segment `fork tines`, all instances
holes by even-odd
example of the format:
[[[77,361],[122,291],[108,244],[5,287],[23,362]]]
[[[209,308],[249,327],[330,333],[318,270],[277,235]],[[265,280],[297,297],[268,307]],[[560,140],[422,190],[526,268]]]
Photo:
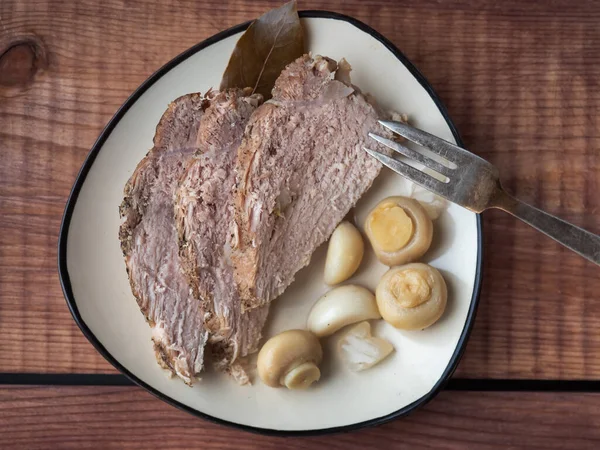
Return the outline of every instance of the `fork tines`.
[[[405,177],[427,189],[437,193],[440,195],[447,195],[446,190],[445,183],[405,163],[377,151],[364,147],[364,150],[385,165],[397,173]]]
[[[467,163],[474,155],[470,152],[452,143],[424,131],[412,127],[404,123],[391,121],[380,120],[379,123],[393,132],[403,137],[408,140],[428,149],[434,153],[455,164]]]
[[[420,163],[425,166],[437,172],[446,176],[450,176],[453,169],[437,162],[430,158],[420,153],[402,145],[390,139],[372,133],[368,133],[369,136],[392,150]]]
[[[445,182],[438,179],[406,163],[378,151],[364,147],[364,150],[383,164],[399,174],[405,177],[427,189],[435,192],[442,196],[446,196],[448,187]],[[368,135],[384,146],[412,160],[417,162],[446,177],[451,177],[454,169],[442,164],[423,154],[407,147],[397,142],[370,132]],[[385,127],[405,138],[420,145],[425,146],[435,153],[449,160],[439,149],[439,146],[427,139],[427,136],[417,135],[413,132],[413,128],[403,123],[379,120],[379,123]]]

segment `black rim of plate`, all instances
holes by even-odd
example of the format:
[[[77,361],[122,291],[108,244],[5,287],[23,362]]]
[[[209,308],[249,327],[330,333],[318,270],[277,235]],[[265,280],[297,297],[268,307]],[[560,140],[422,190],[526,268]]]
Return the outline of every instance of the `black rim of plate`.
[[[75,321],[83,333],[101,355],[116,368],[134,382],[162,400],[182,410],[212,422],[256,433],[277,436],[311,436],[349,431],[371,426],[379,425],[408,414],[433,399],[443,388],[454,371],[462,355],[473,325],[479,301],[482,279],[483,238],[481,216],[477,214],[477,263],[473,293],[466,321],[456,348],[445,371],[429,393],[412,403],[392,413],[362,422],[336,427],[308,430],[279,430],[255,427],[232,422],[214,417],[172,399],[138,378],[113,357],[91,331],[80,315],[72,289],[67,266],[67,246],[69,226],[78,196],[85,179],[104,143],[115,127],[133,104],[161,77],[189,57],[217,42],[246,29],[250,21],[223,31],[194,46],[177,56],[158,70],[136,89],[108,123],[91,149],[77,177],[67,202],[60,230],[58,246],[58,263],[60,282],[69,308]],[[317,10],[299,11],[300,18],[324,18],[345,21],[378,40],[405,66],[429,94],[444,118],[458,144],[463,145],[457,130],[451,120],[445,107],[433,89],[421,73],[393,43],[369,26],[352,17],[333,12]]]

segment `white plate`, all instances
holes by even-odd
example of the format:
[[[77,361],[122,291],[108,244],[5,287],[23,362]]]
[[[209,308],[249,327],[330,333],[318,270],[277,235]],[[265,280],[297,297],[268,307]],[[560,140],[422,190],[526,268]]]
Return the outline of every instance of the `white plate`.
[[[107,126],[92,149],[77,179],[66,208],[59,244],[59,270],[66,299],[76,321],[84,333],[105,358],[134,381],[164,400],[199,416],[251,430],[279,434],[304,434],[344,430],[382,422],[407,413],[432,398],[455,368],[466,342],[475,314],[481,277],[481,230],[480,217],[452,204],[435,224],[437,239],[425,259],[443,272],[449,286],[449,305],[441,321],[425,331],[401,332],[383,323],[376,324],[375,332],[391,340],[396,348],[394,355],[371,370],[357,374],[345,370],[330,349],[333,342],[327,342],[322,381],[308,391],[300,392],[269,388],[259,382],[250,387],[239,387],[222,374],[208,373],[192,389],[177,379],[168,379],[155,361],[150,340],[150,331],[131,293],[118,240],[119,208],[124,186],[137,164],[151,146],[156,124],[169,102],[186,93],[202,91],[217,86],[235,43],[248,24],[242,24],[206,40],[174,59],[146,81],[121,108]],[[301,13],[310,51],[337,59],[344,57],[353,65],[352,81],[363,90],[374,95],[382,107],[408,113],[413,124],[445,139],[456,142],[458,136],[444,109],[425,79],[391,43],[369,27],[351,18],[332,13],[311,11]],[[266,335],[290,328],[304,327],[308,311],[314,302],[327,288],[322,282],[324,247],[316,252],[310,266],[298,274],[296,282],[274,303]],[[360,218],[379,200],[386,196],[400,193],[404,180],[390,172],[384,172],[356,208]],[[354,281],[373,289],[385,268],[371,255]]]

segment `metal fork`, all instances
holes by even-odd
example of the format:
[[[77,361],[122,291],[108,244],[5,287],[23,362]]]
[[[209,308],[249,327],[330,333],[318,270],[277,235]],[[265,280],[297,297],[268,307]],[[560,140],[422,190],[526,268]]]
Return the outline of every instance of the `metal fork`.
[[[498,169],[489,162],[458,146],[428,133],[399,122],[381,120],[379,123],[393,132],[423,147],[447,160],[450,164],[443,164],[422,153],[416,151],[390,139],[371,133],[369,136],[390,149],[442,175],[446,180],[444,181],[383,153],[366,148],[364,150],[394,171],[423,187],[473,212],[480,213],[489,208],[498,208],[511,214],[589,260],[600,265],[600,236],[596,235],[522,202],[506,193],[501,186]]]

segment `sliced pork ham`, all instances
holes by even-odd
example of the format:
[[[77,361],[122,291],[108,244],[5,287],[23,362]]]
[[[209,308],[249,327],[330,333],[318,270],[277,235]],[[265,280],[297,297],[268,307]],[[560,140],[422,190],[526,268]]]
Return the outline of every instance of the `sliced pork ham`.
[[[152,339],[157,360],[159,364],[191,385],[203,368],[204,350],[207,338],[199,303],[193,296],[179,261],[173,209],[173,196],[181,176],[197,148],[197,138],[200,121],[210,101],[198,94],[190,94],[179,98],[170,104],[157,126],[153,147],[147,155],[138,165],[125,187],[125,197],[119,211],[123,219],[119,235],[132,290],[141,310],[152,329]]]
[[[249,381],[244,358],[257,351],[271,301],[281,294],[292,282],[297,271],[308,264],[315,249],[325,241],[379,173],[381,165],[363,151],[369,131],[382,131],[377,123],[380,113],[369,99],[350,83],[348,63],[306,55],[287,66],[276,82],[272,100],[263,105],[261,95],[250,95],[249,89],[186,95],[171,103],[158,125],[153,148],[139,164],[125,188],[125,197],[120,210],[123,220],[120,230],[120,239],[132,290],[140,308],[151,328],[156,358],[160,365],[191,385],[203,370],[206,347],[210,347],[210,357],[218,369],[228,372],[242,385]]]
[[[234,170],[238,148],[247,122],[254,111],[262,101],[262,95],[248,95],[249,91],[230,90],[216,94],[211,100],[211,105],[202,117],[198,137],[198,151],[181,178],[175,201],[175,214],[178,234],[181,262],[195,296],[201,302],[205,326],[210,331],[211,357],[217,368],[229,372],[241,384],[247,383],[249,378],[239,359],[257,351],[262,329],[268,313],[268,307],[258,308],[247,314],[242,314],[239,297],[233,277],[233,270],[230,259],[231,243],[231,227],[233,220],[233,189],[235,181]]]
[[[377,121],[381,114],[349,81],[349,66],[344,61],[336,78],[337,63],[329,58],[305,55],[286,67],[276,82],[272,100],[259,107],[249,121],[239,148],[236,170],[238,176],[235,203],[235,237],[232,254],[235,278],[244,310],[250,312],[265,305],[280,295],[292,282],[296,273],[310,262],[312,252],[324,242],[378,175],[381,165],[364,151],[369,131],[382,131]]]

